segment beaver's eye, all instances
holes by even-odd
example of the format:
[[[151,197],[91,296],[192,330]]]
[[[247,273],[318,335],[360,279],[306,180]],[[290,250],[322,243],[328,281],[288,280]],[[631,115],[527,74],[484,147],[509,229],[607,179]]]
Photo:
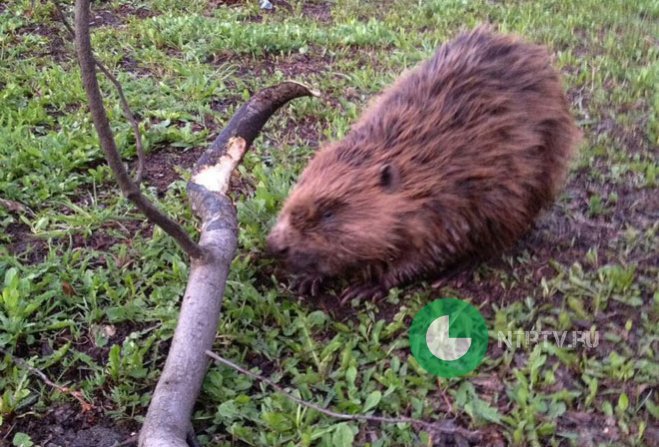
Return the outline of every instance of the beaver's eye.
[[[324,223],[333,222],[337,213],[340,212],[344,205],[339,199],[328,198],[321,201],[317,207],[317,213],[316,215],[318,220]]]
[[[386,164],[381,166],[379,174],[379,184],[383,189],[387,191],[392,192],[397,188],[399,181],[399,173],[395,166],[390,164]]]

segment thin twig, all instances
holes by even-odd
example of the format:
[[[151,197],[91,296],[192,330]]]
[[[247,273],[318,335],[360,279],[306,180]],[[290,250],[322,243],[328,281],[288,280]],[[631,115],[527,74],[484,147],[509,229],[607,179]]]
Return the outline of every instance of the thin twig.
[[[582,225],[588,226],[592,228],[600,228],[610,230],[617,230],[618,228],[614,225],[603,222],[597,222],[586,218],[583,214],[579,213],[574,213],[573,218],[576,222]]]
[[[198,259],[204,258],[206,251],[193,241],[183,227],[166,215],[142,194],[138,185],[133,182],[126,169],[117,148],[104,106],[96,75],[95,64],[91,44],[89,25],[89,1],[76,1],[75,13],[76,47],[85,91],[87,95],[90,110],[99,140],[100,145],[105,154],[106,159],[124,195],[152,222],[159,226],[176,241],[179,245],[191,258]]]
[[[18,213],[25,213],[33,216],[36,214],[30,208],[23,204],[12,200],[0,198],[0,206],[6,209],[11,212]]]
[[[16,364],[26,369],[31,373],[39,378],[47,385],[55,389],[63,394],[69,395],[75,398],[81,405],[83,412],[87,412],[94,409],[93,405],[85,400],[81,392],[55,383],[48,378],[41,370],[32,366],[24,360],[1,348],[0,349],[0,353],[1,353],[7,356]]]
[[[231,368],[243,374],[268,385],[276,391],[296,403],[319,412],[325,415],[336,419],[357,421],[372,422],[386,424],[408,423],[422,426],[436,432],[443,434],[457,434],[468,439],[475,439],[479,437],[478,432],[473,432],[455,425],[452,420],[447,420],[439,422],[430,422],[408,417],[390,417],[341,413],[326,409],[314,403],[303,400],[286,391],[281,387],[269,379],[256,373],[250,371],[210,351],[205,351],[206,355],[218,363]]]
[[[112,447],[125,447],[138,444],[138,435],[133,435],[123,441],[116,442],[116,443],[111,446]]]
[[[12,423],[6,431],[6,433],[2,436],[1,440],[4,442],[9,442],[7,441],[6,441],[13,432],[14,428],[16,425],[16,423]],[[1,444],[4,445],[6,444]]]
[[[115,87],[117,91],[125,118],[130,122],[134,135],[138,160],[138,164],[134,182],[139,185],[142,182],[145,164],[145,155],[143,147],[141,134],[139,128],[139,124],[131,110],[120,83],[112,73],[93,55],[94,62]],[[75,32],[66,18],[58,0],[52,0],[60,16],[60,20],[68,31],[72,38],[75,38]]]

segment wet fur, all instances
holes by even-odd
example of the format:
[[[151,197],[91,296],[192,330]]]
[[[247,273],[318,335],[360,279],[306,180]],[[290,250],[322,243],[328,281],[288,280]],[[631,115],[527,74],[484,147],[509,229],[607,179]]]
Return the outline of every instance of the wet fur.
[[[568,164],[579,138],[557,71],[552,68],[546,49],[481,27],[438,48],[434,56],[403,75],[372,102],[344,139],[323,146],[309,163],[286,202],[268,239],[271,250],[286,260],[291,271],[317,284],[325,277],[348,276],[358,279],[357,285],[343,295],[349,298],[383,292],[396,285],[433,273],[462,260],[496,252],[510,245],[526,232],[541,209],[552,202],[564,180]]]

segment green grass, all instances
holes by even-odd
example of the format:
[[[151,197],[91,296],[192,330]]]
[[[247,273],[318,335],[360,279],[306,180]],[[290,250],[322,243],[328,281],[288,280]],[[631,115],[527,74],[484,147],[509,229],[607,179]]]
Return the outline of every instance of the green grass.
[[[659,3],[655,1],[594,0],[493,2],[484,0],[289,2],[292,8],[260,13],[256,0],[229,7],[213,2],[182,0],[94,2],[94,11],[105,10],[92,35],[97,54],[119,76],[133,110],[140,116],[150,167],[159,170],[205,145],[251,92],[285,79],[303,81],[322,91],[324,98],[296,100],[274,117],[241,166],[241,192],[235,194],[240,224],[240,248],[231,271],[215,348],[219,354],[263,373],[302,397],[343,412],[400,415],[426,419],[456,418],[456,424],[483,432],[493,445],[657,445],[659,408],[659,328],[657,185],[659,133]],[[323,303],[297,299],[272,276],[272,262],[263,255],[264,239],[286,194],[318,143],[343,136],[371,96],[460,30],[486,21],[549,46],[564,77],[574,112],[586,138],[563,196],[533,237],[499,259],[436,291],[427,283],[393,291],[383,304],[363,303],[336,315]],[[149,226],[118,193],[102,157],[86,106],[72,44],[49,2],[11,1],[0,6],[0,197],[27,206],[23,213],[0,209],[0,347],[40,369],[53,381],[80,391],[95,408],[86,415],[127,435],[141,421],[164,359],[188,273],[187,259],[167,236]],[[336,421],[303,408],[232,370],[214,365],[208,373],[193,419],[201,440],[207,445],[403,446],[446,444],[405,424],[381,426]],[[410,355],[406,333],[412,317],[428,300],[447,295],[473,301],[485,316],[493,338],[484,364],[467,378],[437,380],[423,371]],[[53,408],[81,409],[73,396],[53,389],[6,355],[0,358],[0,435],[19,446],[43,443]],[[570,348],[548,343],[508,350],[495,347],[498,330],[598,331],[599,346]],[[152,174],[145,184],[145,193],[193,232],[197,227],[186,202],[183,178],[165,186]],[[134,139],[109,82],[101,81],[119,148],[127,160],[135,158]]]

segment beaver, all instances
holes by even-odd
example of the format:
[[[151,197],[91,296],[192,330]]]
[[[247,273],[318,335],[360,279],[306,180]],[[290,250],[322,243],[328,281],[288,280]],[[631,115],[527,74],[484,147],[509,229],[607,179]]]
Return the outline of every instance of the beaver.
[[[375,98],[343,139],[326,144],[318,150],[300,176],[285,203],[266,241],[270,252],[286,261],[288,268],[298,275],[300,292],[316,295],[325,279],[347,276],[354,281],[340,296],[342,302],[355,298],[382,298],[390,288],[440,272],[462,262],[495,253],[514,244],[532,225],[535,217],[553,201],[559,191],[581,135],[571,115],[559,73],[552,68],[548,50],[514,36],[501,34],[488,27],[479,27],[440,46],[432,57],[404,74]]]

